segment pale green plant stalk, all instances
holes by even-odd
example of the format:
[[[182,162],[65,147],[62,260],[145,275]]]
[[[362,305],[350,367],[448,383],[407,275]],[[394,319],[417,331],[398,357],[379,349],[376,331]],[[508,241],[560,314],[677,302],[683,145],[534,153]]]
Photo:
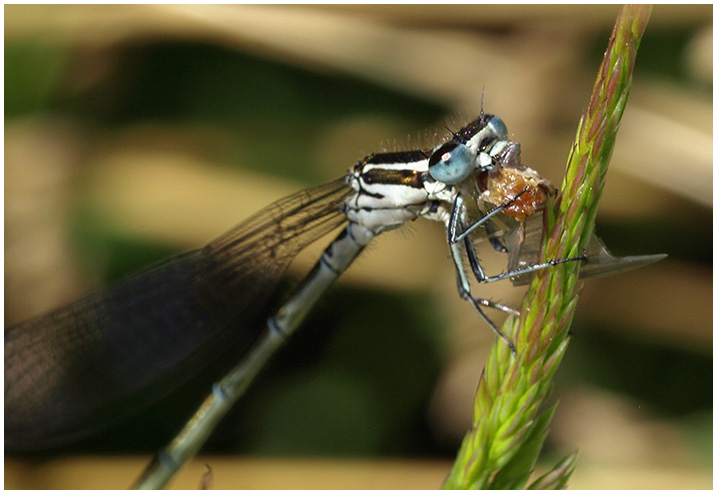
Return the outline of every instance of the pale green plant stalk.
[[[555,406],[545,406],[553,386],[553,376],[565,352],[568,342],[568,330],[578,298],[578,274],[581,263],[571,262],[538,271],[524,300],[519,318],[509,318],[502,328],[517,346],[517,357],[513,356],[505,343],[498,340],[492,349],[475,394],[473,427],[465,437],[451,472],[445,483],[444,488],[525,489],[543,444]],[[651,11],[647,6],[624,6],[617,19],[595,83],[589,105],[581,118],[557,204],[547,208],[542,260],[553,260],[581,255],[593,230],[599,200],[618,127],[630,90],[636,52]],[[576,457],[574,453],[561,461],[550,471],[532,483],[529,488],[564,488],[574,467]]]

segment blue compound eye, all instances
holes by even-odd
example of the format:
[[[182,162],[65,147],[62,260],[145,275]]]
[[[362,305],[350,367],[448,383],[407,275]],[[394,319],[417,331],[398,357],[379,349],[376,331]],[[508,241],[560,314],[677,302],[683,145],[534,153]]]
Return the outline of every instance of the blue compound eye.
[[[429,174],[436,180],[449,185],[457,184],[465,180],[475,170],[476,153],[463,144],[457,143],[452,141],[441,146],[434,151],[429,160]]]
[[[497,116],[493,116],[488,123],[487,126],[500,140],[508,140],[508,131],[506,126],[504,122]]]

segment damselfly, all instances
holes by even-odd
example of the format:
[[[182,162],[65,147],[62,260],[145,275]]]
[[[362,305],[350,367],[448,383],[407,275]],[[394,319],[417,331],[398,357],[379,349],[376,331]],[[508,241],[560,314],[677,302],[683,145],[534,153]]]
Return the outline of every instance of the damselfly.
[[[446,224],[451,255],[457,272],[459,294],[512,350],[516,350],[483,310],[487,307],[516,312],[499,304],[473,296],[464,257],[478,283],[509,279],[522,284],[534,271],[567,261],[582,262],[584,275],[604,274],[637,267],[658,260],[663,256],[640,256],[620,259],[612,257],[596,237],[591,244],[596,250],[579,257],[536,264],[535,237],[540,235],[539,218],[555,188],[520,161],[520,146],[509,140],[507,128],[499,117],[482,113],[438,148],[373,154],[358,162],[343,178],[280,200],[203,248],[173,258],[104,291],[89,296],[46,315],[5,329],[5,450],[33,450],[70,442],[104,429],[141,410],[188,379],[201,374],[208,392],[211,381],[224,374],[187,426],[151,466],[142,486],[161,486],[186,458],[193,454],[274,353],[298,327],[314,304],[375,236],[423,216]],[[345,226],[300,285],[276,311],[272,303],[276,283],[294,256],[310,243],[341,225]],[[486,237],[496,250],[510,254],[510,270],[495,276],[485,275],[473,244]]]

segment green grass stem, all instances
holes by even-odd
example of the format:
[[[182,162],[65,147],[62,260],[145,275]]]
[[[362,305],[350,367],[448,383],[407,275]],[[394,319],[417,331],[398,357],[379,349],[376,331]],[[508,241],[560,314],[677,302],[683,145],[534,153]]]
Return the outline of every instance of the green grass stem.
[[[512,355],[507,345],[498,339],[480,377],[474,401],[474,417],[472,428],[464,439],[444,488],[460,488],[521,489],[527,487],[557,404],[547,407],[546,403],[553,386],[553,377],[569,343],[568,331],[578,299],[580,286],[578,282],[579,263],[571,262],[538,271],[524,300],[519,318],[511,317],[504,323],[503,330],[517,346],[517,357]],[[579,123],[576,139],[571,150],[559,198],[554,205],[546,209],[546,233],[543,244],[542,261],[578,256],[583,252],[592,233],[599,201],[618,128],[630,90],[636,53],[651,11],[648,6],[624,6],[618,16],[600,67],[589,104]],[[576,455],[572,454],[560,462],[550,471],[530,484],[531,488],[564,488],[575,465]]]

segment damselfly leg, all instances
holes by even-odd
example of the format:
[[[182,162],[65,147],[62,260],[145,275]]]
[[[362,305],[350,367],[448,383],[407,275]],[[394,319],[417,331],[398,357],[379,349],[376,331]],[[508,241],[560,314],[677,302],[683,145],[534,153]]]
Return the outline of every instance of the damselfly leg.
[[[521,312],[517,310],[505,305],[488,299],[482,298],[474,297],[474,299],[478,304],[498,310],[505,312],[510,315],[519,316]]]
[[[490,276],[485,274],[477,255],[473,241],[472,234],[480,227],[484,227],[490,236],[490,230],[494,228],[491,218],[503,212],[517,202],[521,196],[527,193],[528,189],[524,188],[517,194],[489,211],[471,225],[466,228],[461,218],[466,216],[465,200],[461,194],[456,195],[447,224],[447,235],[458,279],[458,288],[460,296],[471,304],[479,315],[484,319],[494,332],[510,346],[512,353],[516,352],[513,342],[507,338],[478,306],[489,307],[514,315],[520,315],[519,311],[499,303],[472,295],[466,272],[462,262],[461,254],[465,253],[474,276],[478,283],[489,283],[499,281],[526,274],[567,262],[587,261],[586,255],[548,261],[527,266]],[[490,242],[498,252],[508,252],[504,244],[495,237],[488,236],[494,240]]]

